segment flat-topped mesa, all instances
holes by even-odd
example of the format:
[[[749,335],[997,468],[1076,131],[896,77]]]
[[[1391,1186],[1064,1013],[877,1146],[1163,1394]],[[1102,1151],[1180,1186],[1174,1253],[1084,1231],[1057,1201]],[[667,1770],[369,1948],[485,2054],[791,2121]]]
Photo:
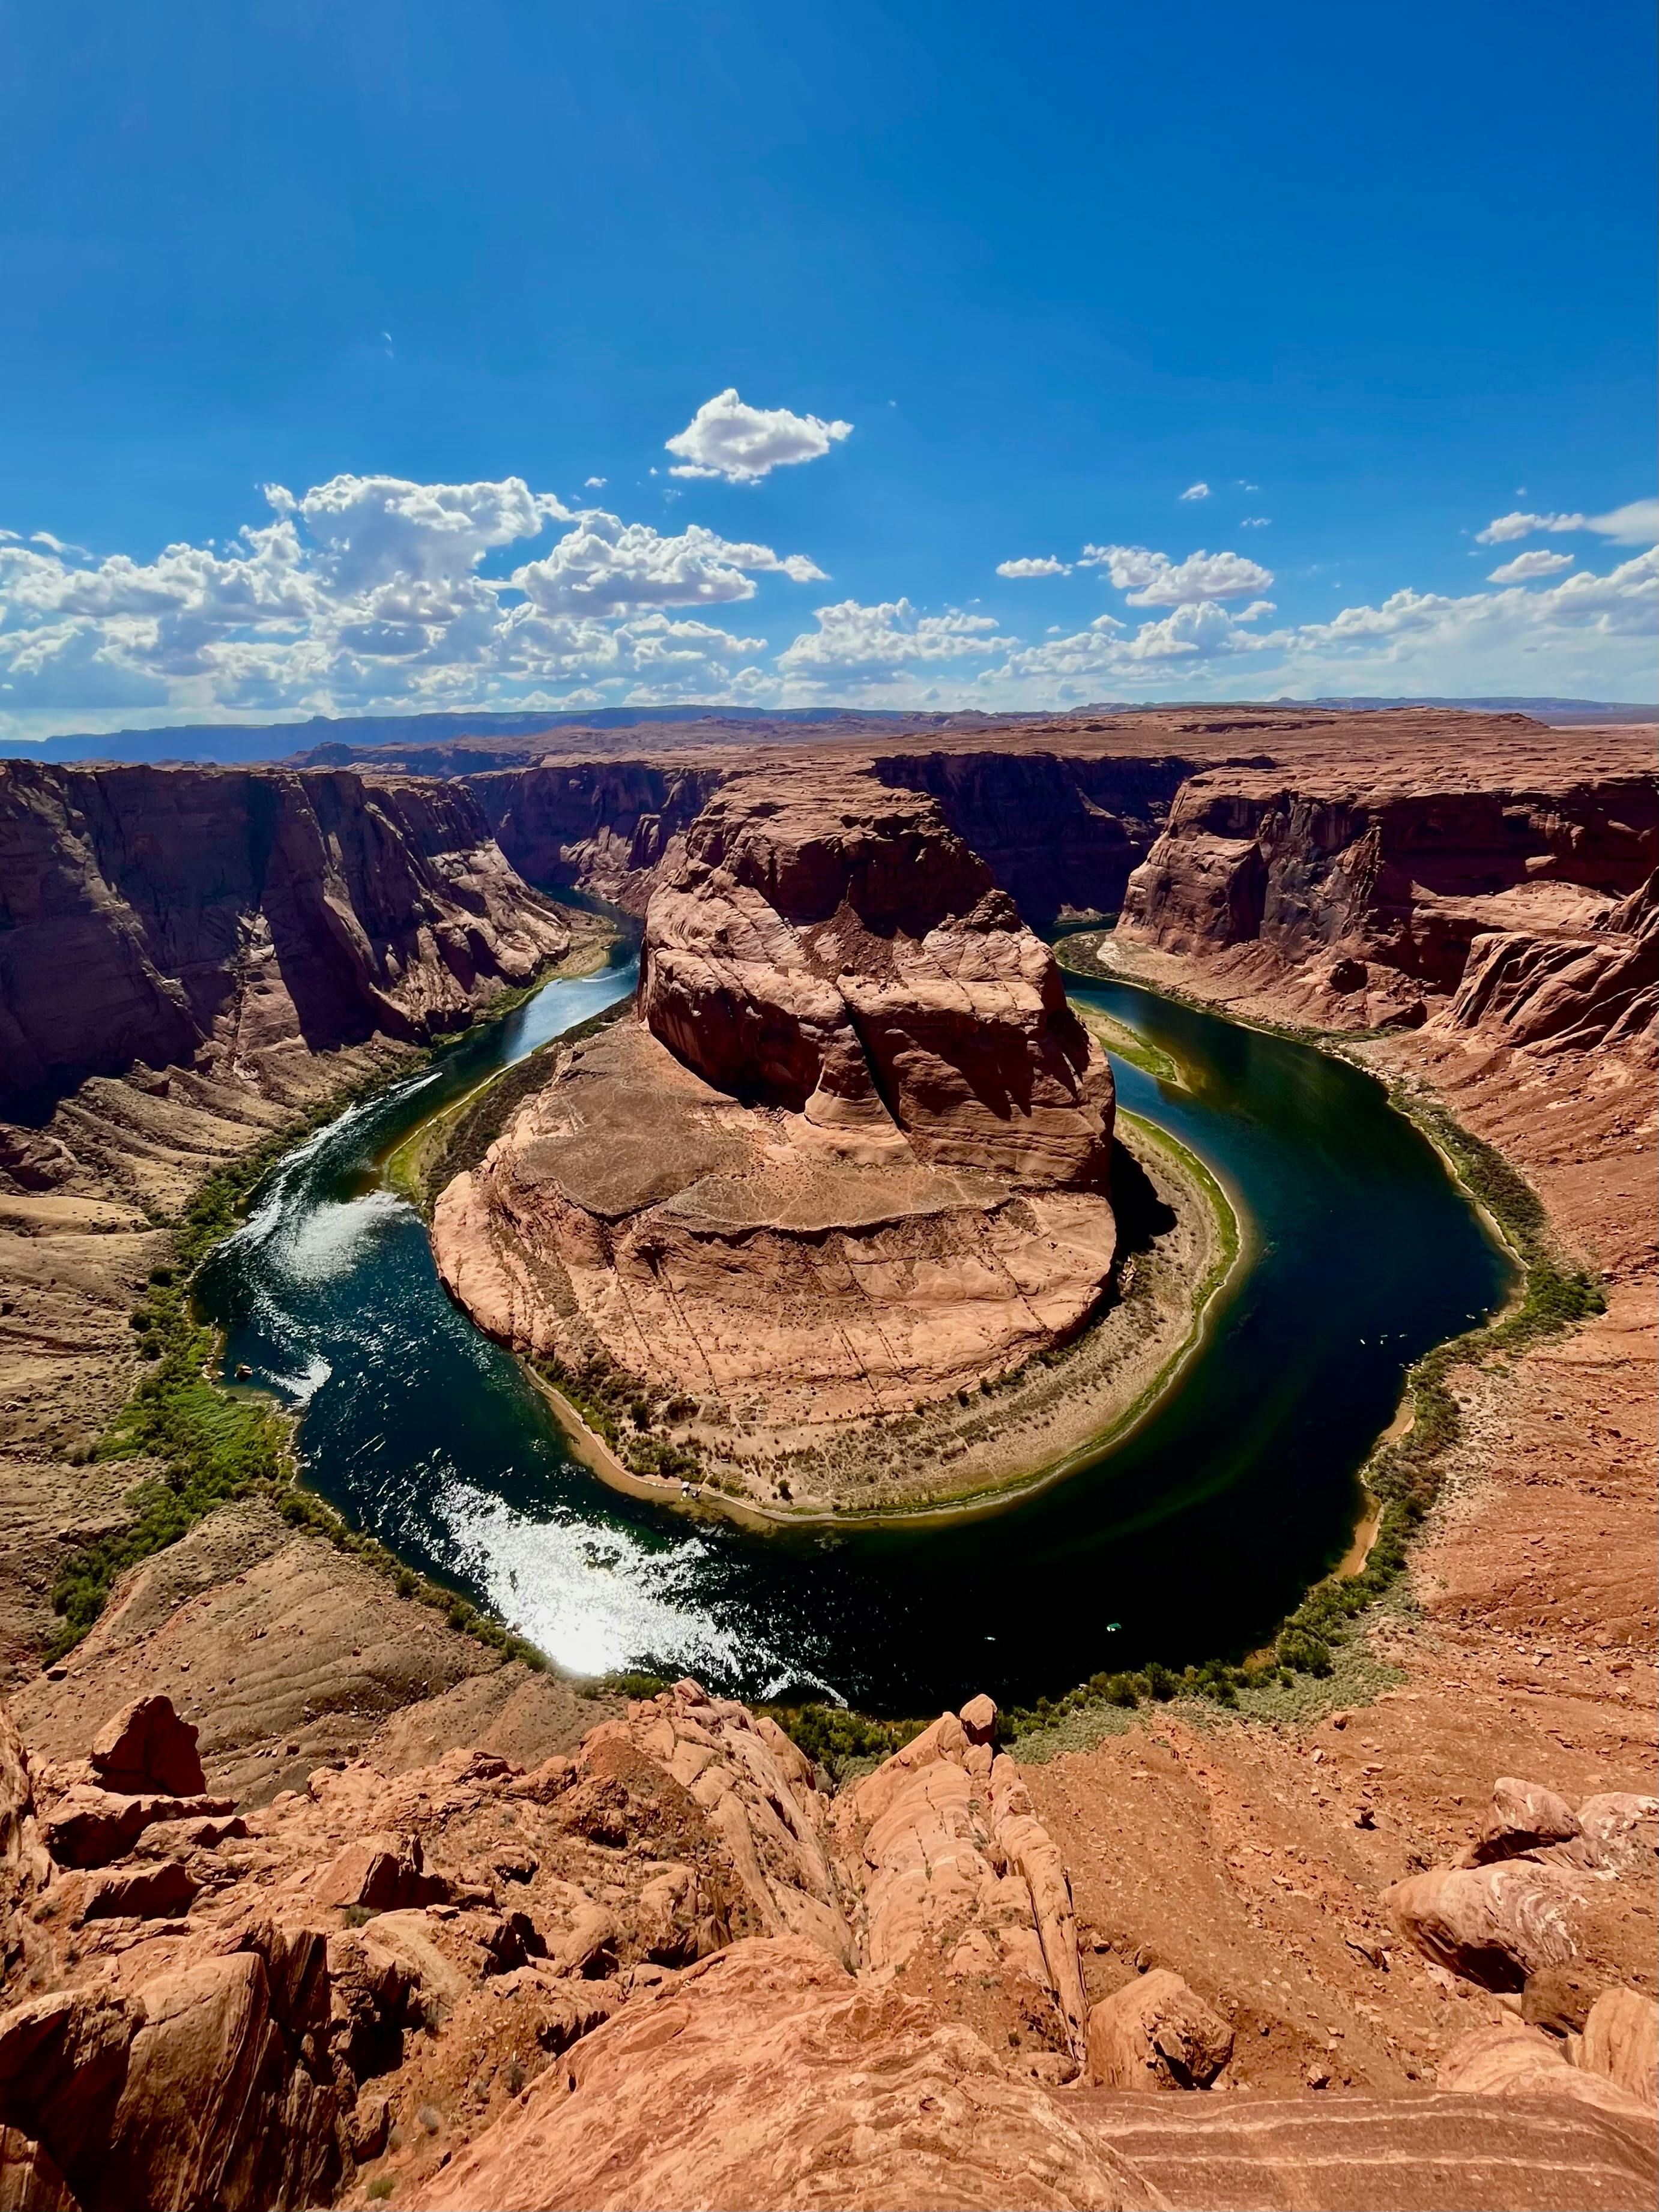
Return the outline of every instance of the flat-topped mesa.
[[[570,1376],[631,1375],[631,1419],[665,1398],[677,1469],[692,1445],[755,1489],[749,1462],[816,1447],[833,1430],[942,1404],[980,1407],[979,1389],[1069,1340],[1096,1313],[1111,1280],[1117,1232],[1107,1195],[1114,1099],[1107,1062],[1068,1006],[1053,960],[927,796],[886,788],[869,775],[843,769],[735,779],[687,829],[685,854],[650,898],[635,1012],[552,1055],[548,1082],[526,1099],[475,1167],[454,1177],[435,1206],[432,1246],[445,1284],[489,1333]],[[817,1455],[811,1494],[826,1501],[861,1475]],[[634,1462],[644,1448],[628,1429],[618,1446]]]
[[[869,775],[844,771],[797,776],[788,784],[741,778],[717,793],[689,830],[682,864],[653,894],[647,913],[638,1006],[646,1024],[686,1066],[741,1100],[784,1109],[852,1158],[912,1157],[928,1164],[985,1170],[1034,1188],[1105,1188],[1113,1105],[1109,1070],[1068,1005],[1055,961],[926,794],[884,787]]]

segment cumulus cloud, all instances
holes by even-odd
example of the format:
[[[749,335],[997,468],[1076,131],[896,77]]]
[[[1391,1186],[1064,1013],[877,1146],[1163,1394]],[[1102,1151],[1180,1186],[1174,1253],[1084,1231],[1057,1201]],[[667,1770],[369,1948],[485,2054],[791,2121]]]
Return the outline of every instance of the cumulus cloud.
[[[780,556],[765,545],[725,540],[698,525],[669,537],[644,524],[624,524],[613,514],[584,514],[544,558],[515,570],[509,580],[544,612],[619,613],[641,606],[710,605],[745,600],[755,595],[754,574],[779,572],[796,582],[825,581],[824,572],[803,555]]]
[[[670,535],[595,508],[576,513],[517,478],[457,486],[343,475],[297,495],[278,485],[267,489],[273,520],[244,527],[228,548],[172,543],[153,559],[73,557],[76,549],[0,540],[0,714],[167,709],[178,715],[348,711],[400,701],[416,706],[504,704],[552,696],[546,685],[674,682],[710,698],[729,695],[734,664],[765,647],[695,618],[701,611],[752,599],[762,576],[821,582],[823,572],[808,558],[692,527]],[[483,573],[486,557],[554,532],[550,549],[503,575]]]
[[[1038,556],[1007,560],[997,565],[996,573],[1003,578],[1020,580],[1070,574],[1072,566],[1052,556]]]
[[[821,457],[851,434],[851,423],[797,415],[786,409],[760,410],[742,403],[735,387],[729,387],[700,406],[687,428],[666,441],[666,449],[681,458],[669,473],[680,477],[720,478],[733,483],[755,483],[778,467],[800,464]]]
[[[1179,495],[1181,500],[1186,501],[1199,501],[1211,496],[1211,488],[1206,482],[1199,481],[1191,485]]]
[[[1490,573],[1489,580],[1502,584],[1510,584],[1528,581],[1574,567],[1574,556],[1535,550],[1518,555]]]
[[[1587,527],[1587,518],[1580,514],[1538,514],[1516,511],[1496,519],[1475,535],[1477,544],[1493,544],[1511,542],[1540,532],[1576,532]]]
[[[1211,555],[1200,549],[1177,564],[1166,554],[1138,546],[1089,544],[1083,550],[1081,565],[1104,567],[1114,587],[1128,593],[1127,605],[1138,607],[1182,605],[1247,595],[1271,586],[1274,580],[1272,572],[1253,561],[1229,550]]]
[[[816,610],[817,630],[801,634],[778,657],[778,667],[787,676],[820,676],[832,672],[843,681],[883,678],[897,666],[987,655],[1012,641],[995,637],[995,620],[952,608],[939,615],[921,615],[906,597],[896,600],[865,605],[852,599]]]
[[[1348,606],[1333,619],[1269,630],[1252,626],[1273,608],[1257,600],[1236,612],[1213,601],[1184,605],[1133,630],[1107,615],[1077,633],[1015,651],[985,673],[977,690],[1005,704],[1051,704],[1101,696],[1105,687],[1167,696],[1236,695],[1290,688],[1302,695],[1367,688],[1381,693],[1576,688],[1607,690],[1650,681],[1650,639],[1659,605],[1659,548],[1623,562],[1604,576],[1580,571],[1541,591],[1517,586],[1455,597],[1403,589],[1377,605]],[[1247,683],[1233,665],[1247,656]]]
[[[1477,544],[1493,544],[1512,542],[1539,532],[1595,532],[1620,544],[1645,545],[1659,538],[1659,499],[1645,499],[1630,502],[1601,514],[1590,515],[1577,512],[1539,514],[1516,511],[1496,519],[1475,536]]]
[[[1270,526],[1272,519],[1263,516],[1253,516],[1241,519],[1241,527],[1253,528]]]

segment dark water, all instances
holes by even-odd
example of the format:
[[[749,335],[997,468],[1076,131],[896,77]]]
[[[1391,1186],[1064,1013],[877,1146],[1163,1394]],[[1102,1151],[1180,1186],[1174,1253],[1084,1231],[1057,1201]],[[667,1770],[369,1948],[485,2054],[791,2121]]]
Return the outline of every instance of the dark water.
[[[875,1711],[922,1712],[984,1688],[1007,1702],[1055,1692],[1101,1668],[1242,1654],[1346,1548],[1357,1508],[1357,1470],[1396,1406],[1403,1370],[1424,1350],[1492,1310],[1506,1295],[1510,1269],[1431,1149],[1358,1071],[1317,1053],[1119,984],[1073,984],[1180,1064],[1186,1088],[1116,1062],[1121,1105],[1168,1127],[1211,1164],[1245,1216],[1252,1261],[1174,1395],[1132,1437],[1039,1499],[959,1527],[755,1538],[688,1523],[608,1492],[568,1457],[556,1425],[510,1358],[473,1329],[439,1286],[419,1216],[380,1184],[377,1163],[403,1133],[441,1103],[624,994],[633,975],[622,957],[606,975],[556,984],[423,1078],[346,1116],[277,1169],[245,1227],[215,1256],[201,1302],[228,1330],[226,1357],[302,1410],[301,1444],[309,1482],[406,1558],[495,1607],[559,1662],[582,1671],[649,1665],[750,1695],[821,1689]]]

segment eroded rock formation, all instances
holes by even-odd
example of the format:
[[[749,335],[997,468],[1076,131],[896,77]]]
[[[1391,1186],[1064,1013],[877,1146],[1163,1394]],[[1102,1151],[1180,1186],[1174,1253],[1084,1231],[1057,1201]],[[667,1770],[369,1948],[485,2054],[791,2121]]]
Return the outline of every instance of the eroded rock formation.
[[[7,1875],[0,2040],[0,2201],[38,2212],[263,2212],[387,2197],[434,2212],[634,2212],[816,2205],[829,2212],[892,2212],[906,2204],[1065,2212],[1308,2203],[1490,2212],[1627,2211],[1650,2201],[1654,2004],[1622,1984],[1601,1991],[1581,2033],[1549,2033],[1501,2014],[1445,2054],[1437,2094],[1232,2098],[1257,2057],[1237,1985],[1211,2005],[1165,1967],[1090,1996],[1065,1865],[996,1736],[996,1707],[977,1696],[839,1795],[775,1722],[684,1680],[592,1729],[576,1752],[526,1764],[466,1748],[400,1774],[364,1760],[321,1767],[266,1806],[210,1819],[146,1803],[115,1867],[130,1893],[119,1915],[92,1909],[93,1876],[58,1856],[56,1812],[69,1796],[106,1797],[124,1834],[130,1798],[99,1782],[129,1767],[32,1760],[0,1709],[0,1832]],[[96,1745],[180,1742],[173,1713],[156,1700],[101,1730]]]
[[[1652,774],[1631,769],[1549,782],[1535,780],[1537,762],[1504,760],[1412,768],[1395,758],[1370,777],[1356,775],[1351,758],[1289,775],[1273,768],[1215,768],[1193,776],[1177,795],[1164,833],[1128,884],[1121,927],[1125,938],[1278,989],[1311,1017],[1363,1026],[1420,1024],[1437,1010],[1461,1027],[1497,1016],[1516,1042],[1589,1042],[1652,1018],[1655,949],[1639,891],[1659,846],[1659,811]]]
[[[785,785],[737,780],[721,789],[687,832],[681,863],[655,890],[648,910],[637,1014],[567,1052],[474,1171],[456,1177],[436,1207],[433,1244],[445,1282],[493,1334],[569,1369],[601,1356],[668,1390],[783,1431],[894,1413],[1009,1370],[1076,1329],[1099,1302],[1111,1273],[1115,1231],[1107,1194],[1113,1099],[1107,1064],[1068,1006],[1054,962],[926,797],[820,770]]]
[[[273,1052],[319,1052],[381,1035],[416,1042],[465,1024],[481,1004],[568,947],[569,932],[556,907],[523,884],[503,859],[476,803],[461,787],[333,772],[147,768],[53,769],[0,762],[0,1104],[64,1093],[89,1074],[119,1073],[136,1063],[245,1071]]]

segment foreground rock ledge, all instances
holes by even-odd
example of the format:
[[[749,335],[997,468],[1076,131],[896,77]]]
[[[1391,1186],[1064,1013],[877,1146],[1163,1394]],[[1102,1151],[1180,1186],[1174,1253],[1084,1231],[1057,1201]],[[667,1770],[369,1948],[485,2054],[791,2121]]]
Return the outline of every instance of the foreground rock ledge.
[[[445,1284],[492,1335],[569,1372],[614,1366],[692,1411],[710,1442],[724,1428],[770,1433],[782,1449],[831,1445],[839,1425],[897,1415],[1007,1375],[1075,1334],[1101,1304],[1111,1280],[1117,1234],[1108,1196],[1114,1094],[1106,1059],[1068,1006],[1056,963],[927,797],[828,769],[726,787],[691,826],[682,863],[651,897],[634,1016],[559,1056],[549,1085],[525,1103],[476,1170],[457,1176],[438,1200],[432,1240]],[[836,1494],[831,1469],[808,1469],[808,1486]]]

